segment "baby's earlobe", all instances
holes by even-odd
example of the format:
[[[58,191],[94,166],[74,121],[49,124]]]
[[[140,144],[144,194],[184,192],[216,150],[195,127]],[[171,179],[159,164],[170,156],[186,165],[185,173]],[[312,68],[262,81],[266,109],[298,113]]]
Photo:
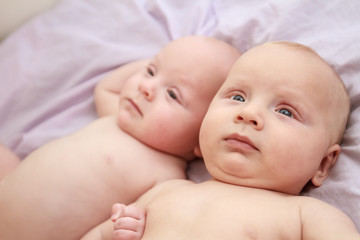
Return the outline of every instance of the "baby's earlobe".
[[[314,186],[318,187],[321,186],[328,176],[330,172],[331,169],[336,162],[341,151],[341,147],[337,144],[335,144],[330,147],[329,148],[322,160],[318,169],[315,174],[311,180]]]

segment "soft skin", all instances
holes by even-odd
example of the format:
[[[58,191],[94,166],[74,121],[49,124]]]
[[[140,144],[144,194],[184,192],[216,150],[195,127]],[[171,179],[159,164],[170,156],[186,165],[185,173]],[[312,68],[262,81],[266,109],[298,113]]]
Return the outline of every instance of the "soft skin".
[[[100,83],[101,89],[95,89],[96,107],[101,117],[82,129],[71,135],[53,141],[41,147],[32,153],[10,173],[4,177],[0,185],[0,239],[5,240],[23,239],[34,240],[64,239],[69,240],[77,240],[93,227],[108,219],[112,204],[116,202],[131,203],[150,188],[162,181],[177,178],[185,178],[185,169],[188,161],[194,159],[199,151],[198,135],[202,119],[213,97],[225,79],[228,72],[240,53],[233,47],[219,40],[203,37],[190,36],[173,41],[162,49],[154,58],[131,64],[114,70]]]
[[[265,45],[248,52],[237,61],[228,78],[215,97],[201,127],[201,147],[207,168],[213,177],[218,180],[234,184],[267,189],[297,195],[310,179],[314,185],[320,186],[328,175],[330,168],[335,162],[340,152],[339,137],[344,130],[349,109],[349,100],[342,84],[331,68],[321,59],[313,56],[308,52],[297,49],[293,51],[277,45]]]
[[[286,239],[322,239],[326,240],[351,239],[359,240],[360,236],[350,218],[334,207],[316,199],[297,195],[309,181],[319,187],[326,178],[340,151],[339,143],[347,122],[350,104],[347,92],[335,72],[316,53],[304,46],[295,43],[275,42],[258,46],[242,55],[231,70],[227,79],[214,98],[202,123],[200,134],[200,144],[206,166],[214,179],[198,184],[184,180],[172,180],[156,186],[131,205],[114,204],[111,221],[105,222],[92,232],[93,236],[82,240],[106,239],[121,240],[175,240],[186,239],[191,240]]]

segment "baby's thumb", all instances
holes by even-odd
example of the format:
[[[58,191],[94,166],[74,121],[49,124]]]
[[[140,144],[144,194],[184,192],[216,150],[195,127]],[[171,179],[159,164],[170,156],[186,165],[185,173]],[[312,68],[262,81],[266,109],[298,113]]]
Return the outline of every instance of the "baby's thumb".
[[[117,203],[112,206],[111,219],[111,221],[115,222],[116,220],[120,218],[124,208],[125,208],[125,205],[123,204]]]

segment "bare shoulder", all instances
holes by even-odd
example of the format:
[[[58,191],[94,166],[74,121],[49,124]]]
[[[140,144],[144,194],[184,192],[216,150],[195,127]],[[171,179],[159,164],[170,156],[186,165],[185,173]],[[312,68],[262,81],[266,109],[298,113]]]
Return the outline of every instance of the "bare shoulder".
[[[345,213],[340,210],[329,204],[314,198],[308,197],[298,197],[300,209],[300,213],[302,222],[303,235],[303,239],[360,239],[360,235],[351,219]]]

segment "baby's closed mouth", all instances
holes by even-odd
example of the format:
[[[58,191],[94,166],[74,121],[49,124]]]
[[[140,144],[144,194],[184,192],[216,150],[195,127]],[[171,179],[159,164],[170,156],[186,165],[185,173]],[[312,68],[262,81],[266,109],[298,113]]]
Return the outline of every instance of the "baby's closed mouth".
[[[224,139],[230,147],[243,151],[255,151],[253,150],[259,151],[259,150],[248,137],[239,135],[240,134],[235,133],[230,135]]]
[[[127,99],[129,102],[138,113],[142,116],[143,116],[143,115],[139,107],[138,106],[132,99],[129,98]]]

